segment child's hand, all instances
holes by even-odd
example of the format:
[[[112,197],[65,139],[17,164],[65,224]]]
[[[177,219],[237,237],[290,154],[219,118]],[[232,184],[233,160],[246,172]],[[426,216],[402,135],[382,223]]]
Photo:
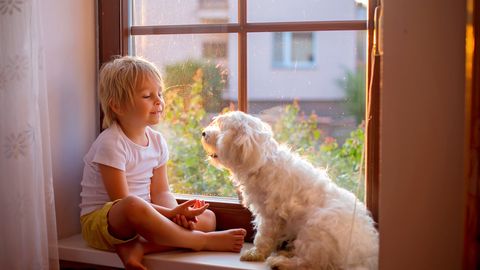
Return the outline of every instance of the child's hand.
[[[181,215],[177,214],[176,217],[175,217],[171,220],[178,225],[185,228],[186,229],[191,230],[195,230],[196,226],[195,224],[198,222],[197,216],[192,219],[188,220],[187,219],[184,215]]]
[[[182,219],[181,216],[184,216],[187,221],[192,221],[196,222],[197,221],[196,217],[201,214],[208,208],[209,204],[198,200],[194,199],[185,202],[172,209],[173,218],[171,219]],[[177,223],[178,225],[178,222],[174,222]]]
[[[176,207],[173,211],[175,215],[172,219],[173,222],[180,226],[190,230],[195,230],[198,220],[197,216],[204,212],[209,205],[203,201],[199,200],[190,200]]]

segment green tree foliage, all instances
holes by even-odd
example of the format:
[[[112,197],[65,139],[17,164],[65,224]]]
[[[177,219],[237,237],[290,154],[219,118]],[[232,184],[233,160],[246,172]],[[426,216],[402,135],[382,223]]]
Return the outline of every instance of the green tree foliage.
[[[358,67],[355,71],[349,70],[345,70],[345,75],[344,79],[337,80],[337,84],[344,90],[346,96],[346,100],[345,104],[347,112],[354,116],[358,124],[362,122],[365,116],[365,93],[366,93],[365,89],[366,85],[365,80],[366,76],[364,67]]]
[[[203,101],[204,109],[208,112],[216,112],[222,105],[222,90],[225,88],[227,79],[227,70],[220,65],[208,61],[200,60],[186,60],[188,61],[181,62],[166,66],[165,71],[166,75],[164,79],[167,86],[173,86],[178,89],[182,89],[185,91],[189,91],[193,84],[199,82],[194,82],[194,76],[199,69],[202,70],[203,78],[201,81],[201,89],[200,93]]]
[[[168,172],[171,188],[174,192],[180,193],[233,197],[237,195],[226,170],[220,170],[208,164],[205,153],[200,142],[201,136],[201,131],[208,122],[210,118],[204,107],[204,99],[203,90],[205,77],[202,68],[197,68],[192,77],[192,82],[189,88],[179,87],[176,81],[167,81],[165,94],[166,104],[166,110],[165,119],[159,126],[169,145],[170,157],[168,164]],[[341,186],[357,194],[362,199],[364,192],[363,186],[357,183],[363,183],[363,178],[359,173],[364,142],[364,130],[363,125],[353,131],[343,145],[339,146],[334,138],[324,136],[317,123],[317,116],[313,113],[307,116],[302,114],[298,105],[296,102],[286,106],[283,113],[272,127],[276,138],[281,143],[286,143],[316,166],[326,168],[334,181]],[[168,72],[178,72],[167,69],[167,78],[173,78]],[[225,108],[225,112],[233,108]]]

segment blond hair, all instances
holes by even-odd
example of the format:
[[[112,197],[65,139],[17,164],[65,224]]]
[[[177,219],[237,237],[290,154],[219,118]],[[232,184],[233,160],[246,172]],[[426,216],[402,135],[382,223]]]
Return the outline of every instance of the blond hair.
[[[128,104],[133,105],[133,99],[134,91],[138,84],[142,81],[145,76],[148,76],[152,79],[156,80],[160,86],[162,91],[164,89],[161,74],[154,64],[140,57],[127,56],[113,58],[113,60],[104,64],[101,68],[99,82],[99,98],[104,115],[102,126],[104,128],[108,128],[117,119],[116,115],[111,106],[114,105],[124,106]]]

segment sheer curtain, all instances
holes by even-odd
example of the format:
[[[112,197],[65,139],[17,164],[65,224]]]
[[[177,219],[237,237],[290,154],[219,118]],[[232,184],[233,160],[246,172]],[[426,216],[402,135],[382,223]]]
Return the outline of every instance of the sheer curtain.
[[[41,35],[40,0],[0,0],[0,146],[0,217],[0,269],[58,269],[57,235],[55,217],[50,148],[47,97]]]

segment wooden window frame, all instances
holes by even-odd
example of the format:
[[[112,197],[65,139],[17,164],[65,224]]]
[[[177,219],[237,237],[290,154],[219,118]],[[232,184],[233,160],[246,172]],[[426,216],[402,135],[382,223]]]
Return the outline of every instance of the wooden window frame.
[[[466,187],[465,192],[465,211],[463,265],[463,269],[479,269],[480,265],[480,41],[480,4],[480,0],[467,0],[466,49],[466,68],[465,107],[465,182]]]
[[[379,10],[378,5],[381,0],[369,0],[367,20],[294,22],[256,23],[247,23],[247,0],[238,0],[238,22],[221,24],[153,26],[129,26],[129,0],[97,0],[98,49],[99,67],[116,55],[129,55],[129,36],[134,35],[194,34],[217,33],[236,33],[238,38],[238,106],[241,111],[247,111],[247,34],[257,32],[329,31],[368,30],[367,71],[367,87],[366,144],[365,166],[366,182],[366,204],[376,222],[378,222],[379,174],[379,140],[380,76],[380,65],[381,57],[374,45],[378,35],[374,36],[375,25],[373,21]],[[251,213],[237,201],[221,201],[209,198],[210,207],[217,215],[217,229],[221,230],[238,227],[248,228],[247,240],[252,238],[253,232],[251,225]]]

